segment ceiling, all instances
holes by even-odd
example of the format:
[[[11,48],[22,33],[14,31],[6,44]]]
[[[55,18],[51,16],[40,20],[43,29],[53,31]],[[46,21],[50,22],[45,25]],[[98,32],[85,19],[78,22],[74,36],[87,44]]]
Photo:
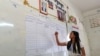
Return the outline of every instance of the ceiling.
[[[84,12],[95,9],[100,8],[100,0],[70,0],[70,2],[78,8],[83,12]]]

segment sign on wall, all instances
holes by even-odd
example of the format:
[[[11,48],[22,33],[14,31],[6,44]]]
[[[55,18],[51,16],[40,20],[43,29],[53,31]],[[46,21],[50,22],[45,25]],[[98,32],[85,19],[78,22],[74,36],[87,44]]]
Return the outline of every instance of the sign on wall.
[[[39,7],[40,13],[45,14],[43,15],[47,15],[48,14],[47,5],[47,1],[45,0],[39,0]]]
[[[89,19],[90,25],[91,28],[100,27],[100,18],[92,18],[94,19]]]

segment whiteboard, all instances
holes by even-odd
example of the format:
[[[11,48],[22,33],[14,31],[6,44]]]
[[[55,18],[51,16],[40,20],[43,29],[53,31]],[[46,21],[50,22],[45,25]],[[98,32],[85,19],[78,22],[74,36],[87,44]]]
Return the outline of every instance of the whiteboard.
[[[59,24],[49,20],[49,19],[44,18],[40,16],[40,17],[33,16],[29,15],[27,15],[26,18],[26,53],[27,51],[26,56],[39,55],[41,55],[49,53],[59,52],[62,51],[66,51],[66,47],[61,47],[57,46],[55,39],[54,33],[57,31],[59,32],[60,41],[66,41],[66,26],[64,25]]]

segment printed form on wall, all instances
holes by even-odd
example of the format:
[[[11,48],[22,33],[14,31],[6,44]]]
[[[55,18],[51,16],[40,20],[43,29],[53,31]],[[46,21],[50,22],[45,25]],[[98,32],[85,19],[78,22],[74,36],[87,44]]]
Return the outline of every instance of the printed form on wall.
[[[61,41],[66,41],[66,26],[64,25],[57,24],[54,22],[46,19],[42,17],[31,16],[29,15],[27,16],[26,17],[26,21],[25,19],[26,23],[26,56],[41,55],[51,53],[51,54],[56,52],[65,51],[65,53],[67,49],[65,48],[67,47],[61,47],[57,46],[55,39],[54,33],[56,32],[54,31],[58,31],[59,33],[59,37]]]

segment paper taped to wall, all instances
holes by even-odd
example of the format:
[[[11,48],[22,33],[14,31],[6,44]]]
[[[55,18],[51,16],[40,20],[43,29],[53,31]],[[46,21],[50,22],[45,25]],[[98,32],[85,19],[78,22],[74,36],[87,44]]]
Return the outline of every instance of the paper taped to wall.
[[[49,20],[47,20],[45,18],[41,17],[37,17],[28,15],[27,17],[26,15],[26,21],[25,19],[26,25],[26,56],[40,55],[50,53],[62,51],[66,51],[66,47],[58,47],[55,40],[55,36],[54,35],[55,31],[58,31],[59,32],[59,36],[61,41],[65,41],[66,33],[66,26],[65,25],[61,25]],[[44,19],[46,20],[40,20],[43,19]]]

